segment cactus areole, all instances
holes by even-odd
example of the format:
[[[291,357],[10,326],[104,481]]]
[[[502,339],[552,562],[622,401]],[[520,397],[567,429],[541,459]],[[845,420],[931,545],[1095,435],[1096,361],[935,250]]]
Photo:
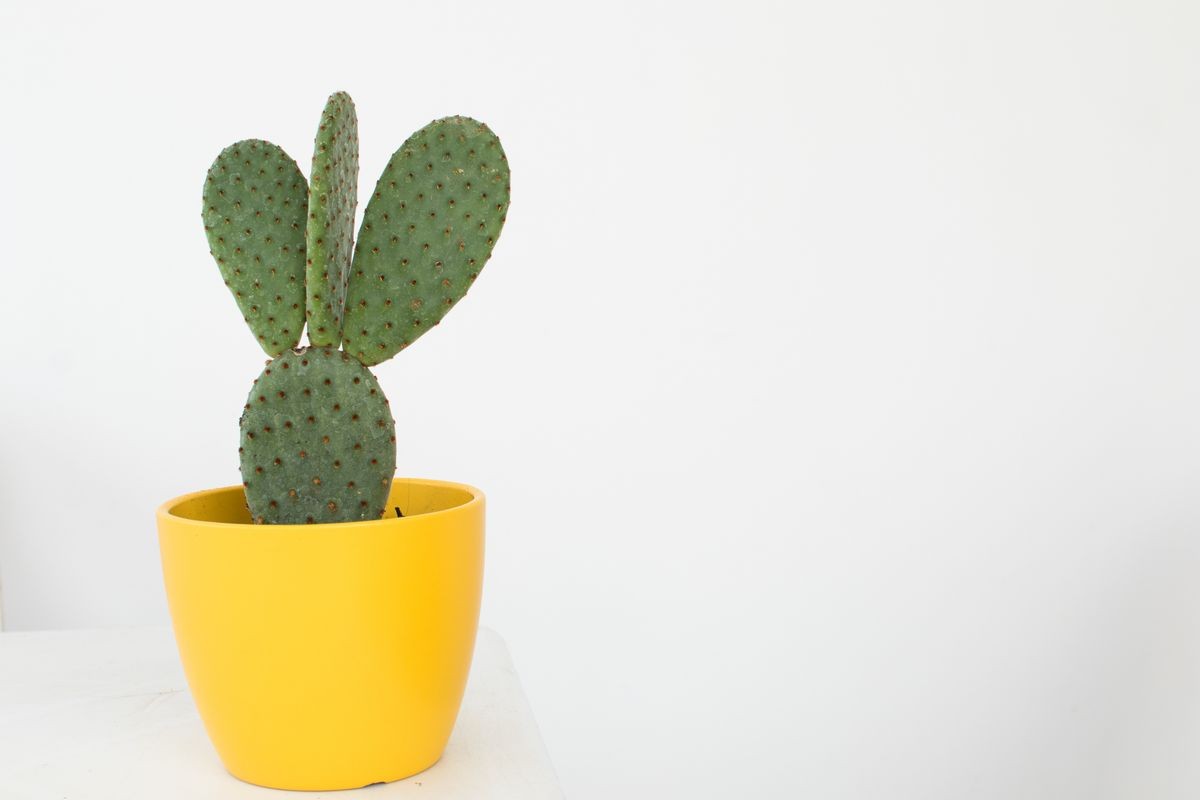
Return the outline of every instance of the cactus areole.
[[[249,328],[271,359],[252,386],[241,419],[240,465],[248,510],[256,523],[279,524],[343,522],[381,518],[396,465],[396,430],[388,401],[369,367],[387,360],[432,328],[466,293],[489,258],[505,221],[510,195],[509,168],[499,140],[484,123],[458,116],[436,120],[413,134],[391,157],[367,204],[355,242],[358,172],[358,131],[354,103],[345,92],[331,95],[321,117],[308,181],[293,159],[273,143],[248,138],[224,149],[211,166],[204,185],[202,214],[210,251]],[[301,332],[307,325],[309,347],[300,347]]]

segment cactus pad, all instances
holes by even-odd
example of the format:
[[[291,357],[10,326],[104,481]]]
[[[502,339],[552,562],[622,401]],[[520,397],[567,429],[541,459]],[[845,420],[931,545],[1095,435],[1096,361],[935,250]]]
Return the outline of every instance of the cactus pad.
[[[244,140],[229,146],[217,157],[208,172],[203,191],[203,221],[212,254],[249,327],[265,351],[273,357],[298,344],[305,320],[305,230],[308,200],[307,184],[297,164],[278,146],[261,140]]]
[[[255,522],[284,524],[337,522],[377,519],[382,515],[395,469],[395,426],[388,404],[373,374],[347,353],[324,346],[290,350],[268,363],[251,390],[241,421],[241,468],[248,507]]]
[[[351,98],[343,91],[330,96],[323,112],[314,147],[308,207],[307,236],[307,315],[309,341],[316,346],[336,346],[340,343],[347,278],[349,274],[353,242],[353,229],[357,204],[357,185],[359,152],[356,112]]]
[[[466,293],[491,254],[507,214],[510,186],[508,162],[498,139],[483,123],[462,116],[434,121],[410,137],[391,157],[367,206],[357,242],[348,286],[343,339],[345,349],[369,366],[387,360],[434,326]]]

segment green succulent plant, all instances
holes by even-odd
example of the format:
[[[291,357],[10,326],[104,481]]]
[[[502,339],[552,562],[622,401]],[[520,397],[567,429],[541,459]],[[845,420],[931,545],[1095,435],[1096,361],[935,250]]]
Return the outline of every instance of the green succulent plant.
[[[507,215],[510,187],[508,163],[498,138],[481,122],[458,116],[436,120],[415,133],[392,155],[368,202],[356,242],[353,230],[357,203],[358,135],[354,103],[345,92],[331,95],[320,118],[309,181],[282,148],[262,140],[242,140],[224,149],[208,171],[203,194],[203,221],[211,252],[250,329],[271,359],[253,384],[241,418],[240,464],[247,504],[254,522],[281,524],[339,522],[382,517],[396,463],[395,419],[370,367],[387,360],[432,328],[467,292],[491,254]],[[310,345],[299,346],[306,325]]]

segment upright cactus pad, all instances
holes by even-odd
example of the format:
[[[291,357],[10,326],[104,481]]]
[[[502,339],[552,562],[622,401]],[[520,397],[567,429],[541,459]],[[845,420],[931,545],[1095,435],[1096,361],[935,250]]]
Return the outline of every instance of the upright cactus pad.
[[[367,366],[387,360],[434,326],[465,294],[489,258],[505,220],[509,202],[510,178],[506,156],[497,137],[483,123],[464,117],[450,117],[433,122],[411,136],[389,161],[367,206],[358,239],[348,287],[343,341],[345,348]]]
[[[244,140],[227,147],[216,159],[207,173],[203,194],[203,221],[211,252],[246,321],[264,350],[273,357],[298,344],[305,320],[305,230],[309,188],[297,164],[280,147],[262,140]]]
[[[290,350],[269,363],[256,380],[248,398],[241,421],[241,469],[248,506],[255,522],[294,524],[378,519],[382,515],[395,468],[395,430],[387,401],[370,371],[347,353],[327,347]]]
[[[316,346],[338,346],[341,337],[347,278],[350,268],[356,207],[359,152],[356,112],[351,98],[343,91],[330,96],[324,109],[315,142],[309,196],[307,230],[307,316],[309,341]]]

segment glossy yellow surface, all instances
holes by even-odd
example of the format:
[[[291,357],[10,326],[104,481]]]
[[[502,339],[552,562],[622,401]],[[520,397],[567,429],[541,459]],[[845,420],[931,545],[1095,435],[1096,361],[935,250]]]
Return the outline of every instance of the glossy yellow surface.
[[[446,745],[460,705],[473,652],[481,596],[484,548],[484,497],[478,490],[464,485],[425,480],[396,479],[387,508],[400,507],[406,516],[377,521],[315,525],[251,525],[240,486],[206,491],[174,499],[158,509],[158,526],[164,578],[178,646],[188,682],[207,731],[228,771],[244,781],[277,788],[309,790],[345,789],[408,777],[436,763]]]

